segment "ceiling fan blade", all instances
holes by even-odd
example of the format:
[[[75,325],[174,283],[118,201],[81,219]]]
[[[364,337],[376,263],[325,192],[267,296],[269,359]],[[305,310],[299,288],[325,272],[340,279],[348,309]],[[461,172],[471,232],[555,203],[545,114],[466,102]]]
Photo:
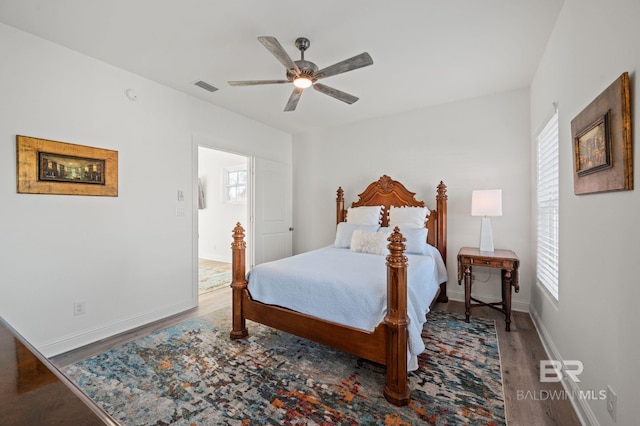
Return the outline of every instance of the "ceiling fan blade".
[[[348,104],[352,104],[356,102],[359,98],[334,88],[324,85],[320,83],[315,83],[313,86],[314,89],[324,94],[331,96]]]
[[[295,87],[284,109],[285,112],[293,111],[295,110],[303,90],[302,88]]]
[[[257,38],[285,67],[287,70],[291,69],[295,70],[296,74],[300,74],[300,70],[275,37],[266,36],[262,36]]]
[[[228,84],[232,86],[247,86],[258,85],[273,84],[277,84],[290,83],[290,81],[288,80],[250,80],[248,81],[228,81]]]
[[[323,78],[346,72],[350,71],[367,66],[372,65],[373,61],[370,55],[366,52],[361,54],[337,63],[322,69],[315,73],[314,72],[314,77],[319,78]]]

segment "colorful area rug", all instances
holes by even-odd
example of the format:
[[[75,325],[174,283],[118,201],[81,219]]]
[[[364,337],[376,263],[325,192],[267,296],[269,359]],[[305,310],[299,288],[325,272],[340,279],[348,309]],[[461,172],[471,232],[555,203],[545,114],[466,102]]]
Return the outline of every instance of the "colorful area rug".
[[[468,325],[459,315],[442,312],[431,312],[423,334],[428,350],[419,357],[420,370],[410,373],[412,401],[407,407],[396,407],[386,401],[381,393],[385,380],[385,368],[318,344],[248,321],[249,338],[238,341],[229,340],[229,310],[223,310],[209,317],[190,320],[67,367],[63,370],[85,392],[123,425],[195,425],[302,424],[321,425],[344,424],[390,425],[423,424],[444,425],[473,424],[492,425],[505,424],[505,411],[498,345],[494,322],[476,318]]]
[[[210,268],[199,266],[199,292],[200,294],[215,290],[230,285],[232,277],[232,274],[230,270],[219,269],[215,268]]]

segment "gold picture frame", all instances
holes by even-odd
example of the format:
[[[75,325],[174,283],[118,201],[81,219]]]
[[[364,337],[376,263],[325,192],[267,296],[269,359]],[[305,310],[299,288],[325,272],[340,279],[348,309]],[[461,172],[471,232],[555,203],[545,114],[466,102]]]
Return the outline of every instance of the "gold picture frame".
[[[118,196],[118,151],[49,140],[17,135],[16,145],[17,157],[17,193],[46,194],[73,195]]]
[[[574,194],[579,195],[601,192],[627,190],[633,190],[633,164],[629,75],[626,71],[571,121],[571,125],[574,172]]]

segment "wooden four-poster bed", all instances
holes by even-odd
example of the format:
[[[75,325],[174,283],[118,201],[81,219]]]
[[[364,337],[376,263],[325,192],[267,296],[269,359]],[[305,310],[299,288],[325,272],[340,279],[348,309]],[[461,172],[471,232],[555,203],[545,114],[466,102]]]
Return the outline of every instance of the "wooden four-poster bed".
[[[386,366],[387,381],[383,392],[386,399],[397,406],[409,404],[411,392],[408,383],[407,359],[408,355],[407,276],[408,266],[403,236],[397,227],[388,239],[389,254],[386,258],[386,278],[387,294],[385,319],[372,331],[355,328],[271,304],[267,304],[254,300],[248,288],[246,269],[244,231],[239,222],[233,231],[232,253],[233,273],[231,286],[233,301],[232,309],[233,323],[230,335],[232,339],[241,339],[248,336],[247,319],[338,349]],[[386,227],[389,223],[390,206],[424,207],[425,203],[414,198],[415,193],[408,191],[403,184],[385,175],[370,184],[359,196],[358,201],[352,203],[351,207],[370,206],[384,206],[384,212],[381,218],[381,226]],[[431,210],[426,223],[427,231],[427,243],[436,248],[446,263],[447,237],[447,203],[446,186],[441,182],[437,187],[436,208]],[[336,204],[338,224],[347,221],[343,189],[338,188]],[[446,282],[442,282],[431,304],[447,301]]]

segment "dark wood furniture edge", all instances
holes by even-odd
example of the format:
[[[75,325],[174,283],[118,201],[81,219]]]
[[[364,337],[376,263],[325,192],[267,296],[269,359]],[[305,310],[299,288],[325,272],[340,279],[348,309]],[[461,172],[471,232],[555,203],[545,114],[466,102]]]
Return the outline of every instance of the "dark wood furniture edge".
[[[66,388],[96,416],[96,419],[107,425],[118,426],[118,422],[110,416],[107,412],[88,396],[54,364],[42,354],[7,322],[4,318],[0,317],[0,327],[6,328],[13,336],[17,340],[40,362],[57,378],[59,382],[63,384]]]

